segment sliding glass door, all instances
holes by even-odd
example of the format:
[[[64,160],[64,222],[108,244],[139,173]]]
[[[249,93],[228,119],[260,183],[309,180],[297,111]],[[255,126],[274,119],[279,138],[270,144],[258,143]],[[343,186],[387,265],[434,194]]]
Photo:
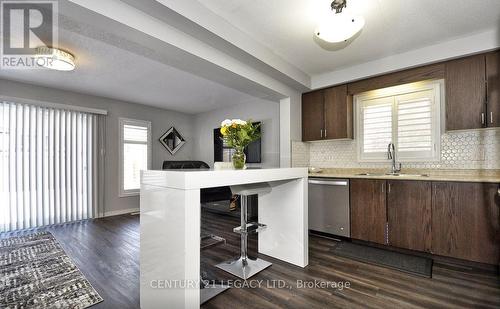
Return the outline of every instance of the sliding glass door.
[[[98,115],[82,112],[6,102],[0,102],[0,166],[1,170],[0,185],[0,232],[37,227],[97,217],[99,201],[98,194],[98,171],[99,149]]]

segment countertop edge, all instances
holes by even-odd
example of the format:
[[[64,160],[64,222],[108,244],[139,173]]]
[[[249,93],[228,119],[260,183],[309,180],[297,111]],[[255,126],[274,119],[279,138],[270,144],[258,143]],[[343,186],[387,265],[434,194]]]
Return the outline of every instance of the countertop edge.
[[[485,176],[479,176],[479,177],[463,175],[464,176],[442,176],[438,175],[422,176],[401,176],[379,175],[371,176],[367,175],[363,175],[334,173],[308,173],[309,178],[332,178],[355,179],[368,179],[391,180],[401,180],[424,181],[438,181],[461,182],[491,183],[500,183],[500,178]]]

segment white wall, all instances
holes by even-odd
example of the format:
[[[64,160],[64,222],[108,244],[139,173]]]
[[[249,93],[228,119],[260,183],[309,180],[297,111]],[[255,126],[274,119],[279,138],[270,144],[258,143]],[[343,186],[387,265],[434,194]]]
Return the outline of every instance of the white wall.
[[[139,196],[118,198],[119,186],[119,164],[118,160],[119,140],[118,136],[119,129],[118,118],[123,117],[151,121],[152,125],[152,169],[160,169],[163,160],[186,160],[193,159],[194,144],[193,139],[194,133],[193,126],[194,116],[152,107],[77,93],[10,81],[0,79],[0,96],[15,97],[34,100],[102,109],[107,110],[106,127],[105,183],[104,210],[106,214],[116,214],[128,210],[137,209],[139,205]],[[186,139],[187,143],[173,156],[159,143],[158,138],[173,125]]]
[[[193,137],[194,135],[193,145],[194,143],[193,154],[195,159],[203,161],[212,166],[214,162],[213,147],[213,129],[221,126],[220,122],[227,118],[231,119],[238,118],[246,120],[262,121],[262,147],[261,151],[262,157],[262,163],[253,165],[265,167],[280,167],[280,104],[276,102],[260,99],[256,99],[238,105],[195,115]]]
[[[280,100],[280,167],[284,168],[287,167],[291,167],[292,159],[291,155],[292,141],[301,141],[302,116],[301,111],[302,111],[301,104],[301,95],[298,91],[294,93],[291,93],[289,97]]]

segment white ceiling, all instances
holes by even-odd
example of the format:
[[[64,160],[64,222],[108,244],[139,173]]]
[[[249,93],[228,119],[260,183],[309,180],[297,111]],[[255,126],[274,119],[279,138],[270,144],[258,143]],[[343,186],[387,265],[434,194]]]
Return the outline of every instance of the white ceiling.
[[[315,87],[333,84],[330,74],[340,77],[339,71],[361,66],[366,67],[368,62],[406,53],[424,47],[479,33],[500,29],[500,0],[348,0],[349,7],[365,16],[366,26],[359,36],[343,50],[328,51],[317,45],[313,38],[313,32],[320,15],[328,12],[330,0],[246,0],[143,0],[139,2],[123,0],[134,4],[144,12],[134,11],[136,19],[154,20],[164,28],[153,27],[157,32],[146,32],[116,21],[72,3],[66,7],[61,1],[59,13],[63,12],[68,20],[60,19],[59,43],[61,47],[74,53],[77,59],[77,69],[72,72],[57,72],[46,70],[0,70],[0,78],[8,79],[133,102],[189,113],[198,113],[250,101],[256,97],[276,100],[288,90],[274,80],[279,80],[299,91],[309,88],[312,80]],[[169,41],[159,37],[166,29],[174,29],[171,33],[185,33],[180,38],[181,47],[177,47],[177,41]],[[325,82],[314,82],[321,75],[328,75]],[[207,57],[200,57],[200,50],[207,51]],[[375,73],[365,72],[362,77]],[[161,11],[168,7],[171,11]]]
[[[365,0],[347,0],[348,7],[365,16],[366,24],[360,35],[348,46],[342,50],[330,51],[321,48],[313,39],[313,31],[321,15],[328,11],[331,0],[252,0],[198,0],[203,5],[276,53],[287,61],[310,75],[315,75],[348,67],[469,35],[500,28],[500,0],[494,0]]]
[[[66,50],[71,51],[76,57],[76,70],[69,72],[63,72],[48,70],[0,70],[0,78],[94,95],[143,104],[188,113],[199,113],[227,106],[239,104],[256,98],[255,97],[193,74],[181,70],[106,42],[107,39],[97,40],[74,32],[59,28],[59,46]]]

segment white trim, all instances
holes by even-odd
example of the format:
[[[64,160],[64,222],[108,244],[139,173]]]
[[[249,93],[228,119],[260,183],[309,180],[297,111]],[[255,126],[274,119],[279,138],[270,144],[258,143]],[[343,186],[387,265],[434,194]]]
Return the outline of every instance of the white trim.
[[[104,212],[103,218],[104,217],[116,216],[119,215],[128,214],[140,211],[140,208],[128,208],[130,209],[117,210]]]
[[[148,131],[147,141],[148,157],[147,168],[151,170],[152,160],[152,128],[151,121],[133,119],[125,118],[119,118],[119,161],[119,184],[118,193],[119,197],[128,197],[135,196],[139,195],[140,189],[128,190],[123,189],[124,184],[123,177],[124,173],[123,168],[123,146],[124,142],[123,133],[123,129],[124,125],[131,125],[147,127]]]
[[[355,108],[355,122],[354,126],[355,134],[357,141],[357,158],[358,162],[385,162],[389,161],[378,153],[371,155],[367,155],[362,153],[363,144],[362,139],[361,105],[363,101],[386,98],[390,97],[392,101],[393,128],[392,130],[392,141],[397,141],[397,108],[396,97],[422,91],[432,91],[434,95],[432,107],[432,129],[433,139],[434,145],[431,156],[423,158],[419,155],[412,156],[406,155],[397,155],[398,162],[439,162],[441,158],[441,131],[443,133],[444,113],[441,113],[445,99],[444,96],[444,80],[433,80],[423,81],[379,89],[365,92],[354,96]]]
[[[51,102],[15,97],[0,95],[0,101],[4,101],[16,103],[32,105],[50,108],[54,108],[66,110],[76,111],[90,113],[103,115],[107,115],[109,111],[105,110],[92,108],[78,106]]]

